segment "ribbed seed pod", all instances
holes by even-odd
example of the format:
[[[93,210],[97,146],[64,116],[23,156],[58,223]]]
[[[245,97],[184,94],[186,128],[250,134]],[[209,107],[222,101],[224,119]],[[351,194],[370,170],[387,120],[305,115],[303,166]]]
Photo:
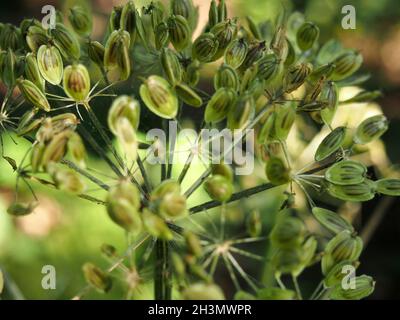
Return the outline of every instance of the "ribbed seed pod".
[[[266,46],[265,41],[258,42],[258,41],[249,46],[249,49],[245,59],[241,66],[241,69],[245,70],[250,67],[254,64],[258,62],[264,55],[265,49],[266,51]]]
[[[4,25],[3,29],[0,34],[0,47],[4,49],[10,49],[14,51],[16,51],[22,47],[23,47],[23,40],[21,32],[21,30],[15,26],[10,24],[5,24],[7,25]]]
[[[70,30],[66,28],[63,24],[57,23],[55,29],[51,29],[50,32],[53,37],[56,47],[58,48],[65,59],[74,60],[78,60],[80,56],[80,45],[78,40]]]
[[[257,299],[262,300],[294,300],[296,297],[296,293],[292,290],[287,289],[283,289],[276,287],[267,287],[269,288],[264,288],[257,291]],[[249,299],[244,299],[247,300]]]
[[[213,164],[211,166],[211,174],[214,175],[220,175],[224,177],[229,181],[233,182],[233,173],[232,168],[228,165],[222,162],[221,163]]]
[[[121,54],[123,54],[124,50],[129,48],[130,44],[130,36],[128,32],[123,30],[117,30],[112,32],[108,39],[105,47],[104,62],[104,66],[107,68],[119,67],[118,64],[121,59]]]
[[[337,185],[329,183],[327,187],[327,190],[330,195],[336,198],[341,200],[348,201],[361,202],[368,201],[374,198],[376,190],[376,186],[371,180],[365,179],[362,183],[351,185]]]
[[[45,148],[45,144],[40,142],[40,143],[35,144],[32,148],[31,157],[31,164],[32,172],[35,173],[42,167],[42,163],[43,155]]]
[[[148,37],[145,28],[143,20],[143,18],[140,14],[138,9],[136,9],[135,13],[136,31],[136,32],[140,39],[143,46],[147,49],[148,49]]]
[[[121,23],[120,23],[123,6],[114,6],[112,11],[110,15],[108,27],[109,32],[111,33],[116,30],[119,30],[121,25]]]
[[[37,55],[37,59],[39,70],[43,78],[48,82],[54,85],[60,84],[62,79],[63,73],[63,62],[59,51],[55,46],[42,45],[39,49]]]
[[[311,73],[313,69],[312,65],[308,63],[302,63],[300,64],[294,65],[289,68],[285,76],[285,89],[287,93],[289,93],[295,90],[301,86],[305,81],[306,79]]]
[[[192,0],[172,0],[171,3],[171,10],[174,15],[179,15],[183,17],[189,21],[193,18],[194,12],[194,6]]]
[[[357,71],[361,67],[363,60],[362,54],[355,52],[351,51],[342,54],[333,61],[333,63],[336,67],[331,75],[330,79],[334,81],[339,81],[349,77]]]
[[[319,37],[319,29],[314,23],[310,22],[305,22],[299,29],[297,32],[296,37],[298,46],[302,51],[306,51],[310,49],[314,46],[315,42],[317,42]]]
[[[213,27],[213,28],[209,31],[215,35],[218,41],[218,49],[213,59],[214,60],[216,60],[222,56],[225,52],[225,51],[230,44],[235,38],[237,34],[237,25],[235,21],[231,20],[227,20],[227,21],[220,22]]]
[[[317,161],[321,161],[325,159],[331,155],[335,152],[341,147],[346,135],[346,128],[344,127],[339,127],[335,129],[325,137],[318,147],[315,154],[315,160]]]
[[[3,74],[2,74],[5,85],[9,88],[13,87],[15,85],[17,76],[17,68],[18,70],[17,62],[17,58],[14,52],[10,49],[8,49],[6,54],[4,58],[3,67]]]
[[[85,263],[82,268],[84,276],[87,282],[93,287],[97,290],[103,293],[107,292],[111,289],[112,285],[112,281],[110,276],[94,265],[95,264],[89,263]]]
[[[312,210],[313,215],[318,222],[324,227],[334,233],[337,234],[343,231],[343,230],[347,230],[352,233],[354,229],[350,222],[349,222],[337,213],[323,208],[315,207]]]
[[[149,77],[148,77],[140,87],[140,95],[142,99],[146,105],[152,112],[161,117],[165,119],[171,119],[175,117],[178,111],[178,100],[175,93],[169,83],[164,79],[158,76],[154,75]]]
[[[221,21],[225,21],[227,18],[227,9],[226,5],[225,0],[220,0],[218,6],[218,20]]]
[[[344,289],[341,283],[336,285],[330,293],[329,297],[334,300],[360,300],[367,297],[373,293],[375,285],[375,282],[371,276],[362,275],[355,278],[355,288]]]
[[[248,93],[245,93],[239,97],[233,107],[229,110],[227,118],[227,127],[232,130],[238,129],[242,129],[246,127],[254,117],[255,113],[255,103],[254,99],[252,95]]]
[[[249,48],[248,44],[244,38],[239,38],[241,39],[236,39],[233,41],[231,43],[227,48],[225,52],[225,63],[229,65],[233,68],[236,69],[240,67],[244,61],[247,55]]]
[[[75,6],[70,9],[70,12],[68,18],[73,28],[76,33],[82,36],[87,36],[91,34],[92,30],[92,15],[86,9],[81,6]]]
[[[316,81],[323,77],[326,79],[330,79],[330,77],[334,71],[336,67],[337,66],[333,63],[329,63],[322,65],[313,70],[313,71],[310,76],[310,80],[312,81]]]
[[[325,253],[322,258],[321,262],[322,270],[323,274],[325,275],[338,263],[345,260],[356,261],[359,257],[361,253],[363,248],[363,244],[361,238],[352,234],[348,230],[344,230],[332,238],[326,246]]]
[[[279,276],[281,274],[292,274],[296,272],[302,265],[302,251],[300,247],[291,247],[283,249],[277,249],[274,253],[272,257],[272,264],[275,270],[275,274]]]
[[[266,167],[266,174],[268,179],[272,184],[276,185],[280,185],[288,183],[291,179],[291,175],[289,170],[284,163],[283,160],[277,157],[271,157],[268,161]]]
[[[194,107],[200,107],[203,105],[203,101],[201,97],[191,88],[187,85],[185,83],[181,82],[182,83],[178,83],[175,87],[175,90],[179,97],[181,99],[187,104]]]
[[[105,51],[105,49],[103,45],[97,41],[89,41],[88,46],[88,55],[91,61],[92,61],[96,64],[101,67],[103,67]]]
[[[46,32],[43,28],[39,26],[34,25],[29,27],[26,37],[26,41],[28,46],[31,50],[33,52],[37,52],[37,51],[42,45],[47,44],[49,39]]]
[[[47,172],[51,175],[54,182],[56,186],[59,190],[76,194],[80,194],[84,192],[86,188],[85,184],[81,176],[75,171],[63,168],[61,168],[56,165],[52,164],[47,166]]]
[[[62,131],[69,130],[74,131],[79,123],[79,121],[75,114],[71,113],[64,113],[57,115],[50,118],[51,122],[51,129],[53,134],[61,133]],[[71,135],[74,136],[74,134]]]
[[[383,115],[378,115],[365,119],[357,128],[356,133],[354,138],[354,142],[358,144],[366,144],[374,140],[378,139],[387,131],[388,127],[388,122],[387,118]]]
[[[79,167],[84,168],[86,167],[85,161],[87,156],[85,147],[83,142],[81,138],[77,133],[73,132],[70,136],[68,141],[67,148],[69,153],[72,157],[74,161]]]
[[[377,191],[378,192],[385,195],[394,196],[400,196],[400,179],[388,178],[384,179],[381,179],[375,182]]]
[[[151,2],[150,4],[147,8],[147,14],[150,14],[151,19],[151,23],[153,30],[154,31],[155,31],[157,26],[164,21],[164,14],[166,11],[164,6],[162,2],[161,1]]]
[[[172,232],[167,225],[163,219],[150,211],[148,209],[144,209],[143,212],[142,216],[143,222],[144,227],[149,234],[156,238],[165,240],[169,241],[173,239],[173,235]]]
[[[58,163],[65,155],[67,151],[67,144],[70,137],[73,131],[64,131],[57,134],[52,137],[50,141],[45,147],[41,161],[41,165],[47,170],[47,166],[53,163]]]
[[[208,25],[209,29],[210,29],[216,25],[219,22],[218,11],[217,5],[215,0],[212,0],[210,4],[209,14],[209,18]]]
[[[20,119],[18,125],[16,132],[17,132],[18,136],[22,136],[30,133],[34,131],[39,128],[41,124],[43,119],[42,118],[36,119],[34,119],[35,114],[36,116],[37,110],[33,109],[24,113]]]
[[[222,64],[217,71],[214,77],[214,86],[215,90],[217,90],[221,88],[230,88],[234,90],[234,91],[238,91],[240,83],[238,75],[234,68],[228,65],[224,64]]]
[[[275,141],[276,140],[275,133],[275,122],[276,114],[273,112],[268,115],[268,116],[265,122],[262,126],[261,129],[258,134],[257,139],[258,143],[262,144],[266,144],[269,142]]]
[[[296,60],[296,52],[291,42],[286,37],[287,49],[287,54],[286,58],[284,62],[285,66],[291,66]]]
[[[342,285],[342,281],[347,274],[346,272],[343,272],[344,268],[349,267],[354,267],[355,270],[359,265],[359,261],[354,261],[344,260],[335,265],[326,275],[324,281],[324,285],[326,288],[330,288],[338,284]]]
[[[156,49],[159,50],[164,47],[169,43],[169,30],[168,25],[167,23],[163,21],[164,22],[159,23],[155,29],[155,39]]]
[[[341,104],[358,103],[362,103],[369,102],[378,98],[382,96],[382,92],[379,90],[369,91],[365,91],[365,90],[360,92],[353,97],[344,101],[341,101]]]
[[[191,31],[187,20],[183,16],[177,15],[172,15],[167,21],[169,32],[170,41],[176,50],[180,51],[184,49],[189,45],[191,38]]]
[[[134,43],[136,36],[136,11],[135,6],[133,1],[128,1],[125,5],[122,10],[120,20],[120,28],[128,32],[130,36],[130,45],[132,46]]]
[[[47,112],[50,111],[50,105],[46,97],[42,91],[32,82],[28,80],[19,79],[17,82],[18,87],[23,95],[26,101],[27,101],[36,107]]]
[[[42,77],[40,72],[39,69],[36,57],[33,53],[29,53],[26,55],[25,64],[25,78],[31,81],[43,92],[45,91],[45,81]]]
[[[186,71],[184,74],[184,81],[189,85],[193,87],[195,87],[198,83],[200,79],[200,70],[199,72],[200,66],[200,62],[196,59],[192,61],[186,69]]]
[[[211,283],[204,283],[200,282],[191,285],[184,290],[182,294],[184,300],[225,300],[225,297],[220,287],[215,284]]]
[[[162,48],[161,51],[160,60],[161,58],[161,64],[166,77],[172,86],[174,86],[182,81],[183,75],[183,70],[178,58],[174,51],[168,48]]]
[[[128,160],[134,162],[137,158],[138,142],[136,132],[131,123],[126,117],[121,117],[117,119],[115,129],[116,127],[116,136],[120,145],[121,145],[122,149]]]
[[[115,99],[112,104],[108,114],[108,126],[111,131],[114,135],[118,135],[117,124],[118,120],[123,117],[127,119],[131,123],[132,128],[137,129],[139,125],[140,115],[140,106],[139,102],[135,99],[131,97],[126,95],[122,95]]]
[[[273,82],[276,77],[281,73],[283,69],[283,65],[279,59],[277,58],[275,54],[268,54],[258,61],[258,75],[264,80],[268,82]]]
[[[320,100],[325,103],[325,107],[321,110],[321,117],[323,121],[327,124],[331,124],[334,117],[335,116],[338,105],[339,100],[338,93],[338,89],[335,83],[331,81],[322,86],[322,90],[320,96]]]
[[[185,241],[187,249],[189,253],[190,254],[198,258],[201,257],[201,256],[203,252],[200,240],[194,233],[190,231],[186,231],[184,234]]]
[[[217,174],[207,178],[204,183],[204,188],[205,190],[211,198],[212,199],[217,201],[224,202],[228,201],[231,197],[233,192],[233,186],[231,181],[229,181],[226,177]]]
[[[192,56],[201,62],[211,62],[213,59],[218,49],[219,43],[217,39],[214,34],[210,33],[205,33],[201,35],[194,41],[192,48]]]
[[[215,123],[222,121],[227,115],[230,109],[236,101],[236,94],[234,90],[227,88],[219,88],[214,94],[211,98],[206,107],[205,114],[205,121],[208,123],[212,122]]]
[[[325,173],[325,179],[330,182],[337,185],[348,185],[362,183],[366,177],[367,169],[363,163],[352,160],[345,160],[337,163],[331,166]]]
[[[251,17],[247,16],[246,17],[246,21],[252,36],[256,39],[259,40],[263,39],[262,38],[260,31],[254,20]]]
[[[84,65],[80,64],[75,64],[69,66],[65,68],[64,72],[63,81],[63,87],[65,92],[69,97],[77,102],[81,102],[85,100],[88,96],[90,91],[90,77],[87,69]]]
[[[296,112],[295,108],[291,105],[285,105],[278,108],[278,109],[276,113],[275,124],[275,136],[278,140],[283,141],[285,141],[293,125],[295,120]]]
[[[140,195],[137,187],[132,184],[127,180],[123,180],[117,185],[110,189],[107,196],[107,212],[112,221],[127,231],[138,235],[142,229],[142,220],[138,210],[140,206]]]

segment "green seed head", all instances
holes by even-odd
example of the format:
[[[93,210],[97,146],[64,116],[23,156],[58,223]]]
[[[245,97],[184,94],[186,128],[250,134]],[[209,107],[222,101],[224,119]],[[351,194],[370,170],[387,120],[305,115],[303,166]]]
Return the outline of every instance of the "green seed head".
[[[231,43],[227,48],[225,54],[225,63],[229,65],[233,68],[236,69],[240,67],[244,61],[247,55],[249,48],[247,43],[245,39],[241,38],[242,39],[236,39],[233,41]]]
[[[306,51],[312,48],[317,41],[318,41],[319,35],[319,29],[314,23],[310,22],[305,22],[299,29],[297,32],[296,39],[297,37],[297,43],[299,47],[302,51]]]
[[[68,60],[78,60],[80,56],[80,45],[78,40],[73,33],[62,24],[57,22],[55,29],[51,29],[50,32],[54,40],[56,46],[60,51],[64,58]]]
[[[219,45],[219,43],[216,37],[213,33],[204,33],[197,38],[193,44],[192,49],[192,56],[197,59],[201,62],[210,62],[214,60],[214,57],[218,49]]]
[[[170,41],[176,50],[180,51],[184,49],[189,45],[191,38],[191,32],[188,21],[183,16],[177,15],[172,15],[167,21],[169,32]]]
[[[214,77],[214,86],[215,90],[217,90],[221,88],[230,88],[234,90],[234,91],[238,91],[240,83],[238,75],[234,68],[228,65],[224,64],[218,69]]]
[[[65,92],[69,97],[77,102],[85,101],[88,97],[90,90],[90,77],[87,69],[84,65],[80,64],[75,64],[69,66],[65,68],[64,72],[63,81],[63,87]]]

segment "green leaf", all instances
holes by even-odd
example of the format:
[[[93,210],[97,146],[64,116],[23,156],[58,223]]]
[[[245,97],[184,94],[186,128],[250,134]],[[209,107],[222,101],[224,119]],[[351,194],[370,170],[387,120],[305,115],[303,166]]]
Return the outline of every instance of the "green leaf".
[[[327,229],[331,231],[336,234],[337,234],[344,230],[347,230],[353,233],[354,229],[353,227],[350,223],[335,212],[323,208],[315,207],[312,210],[313,215],[319,223]]]

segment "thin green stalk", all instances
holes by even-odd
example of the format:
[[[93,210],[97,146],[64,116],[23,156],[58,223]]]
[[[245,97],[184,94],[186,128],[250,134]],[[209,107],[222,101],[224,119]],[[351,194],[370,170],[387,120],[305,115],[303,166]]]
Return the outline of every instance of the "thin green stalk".
[[[295,288],[296,294],[299,300],[303,300],[301,290],[296,276],[292,275],[292,280]]]

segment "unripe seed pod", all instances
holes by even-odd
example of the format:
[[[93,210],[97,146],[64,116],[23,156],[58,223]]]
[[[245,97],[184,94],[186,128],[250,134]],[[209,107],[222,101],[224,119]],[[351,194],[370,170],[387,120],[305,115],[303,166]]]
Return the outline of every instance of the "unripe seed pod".
[[[172,252],[171,255],[171,260],[173,268],[174,273],[175,273],[179,280],[183,280],[186,275],[186,268],[185,264],[183,260],[179,254],[175,252]]]
[[[142,16],[139,13],[138,9],[136,9],[135,14],[136,28],[136,32],[140,39],[143,46],[147,49],[148,49],[148,36],[147,36],[143,20]]]
[[[387,118],[383,115],[378,115],[365,119],[357,128],[356,133],[354,138],[354,142],[358,144],[366,144],[374,140],[378,139],[387,131],[388,127],[388,122]]]
[[[327,190],[330,195],[336,198],[346,201],[352,201],[359,202],[368,201],[374,198],[376,190],[376,186],[371,180],[365,179],[362,183],[351,185],[336,185],[329,183],[327,187]]]
[[[333,61],[333,63],[336,67],[331,75],[330,79],[334,81],[339,81],[349,77],[357,71],[361,67],[363,60],[362,54],[355,52],[351,51],[342,54]]]
[[[18,70],[17,63],[17,58],[13,51],[10,49],[8,49],[7,53],[5,56],[3,64],[3,75],[2,73],[3,80],[6,86],[9,88],[13,87],[15,85],[17,76],[17,68]]]
[[[317,149],[314,157],[316,161],[321,161],[325,159],[331,155],[339,149],[342,145],[344,141],[346,134],[346,128],[344,127],[339,127],[335,129],[324,138],[320,144]]]
[[[208,123],[212,122],[215,123],[222,121],[227,115],[230,109],[236,101],[236,94],[234,90],[229,88],[219,88],[214,94],[208,103],[205,112],[205,121]]]
[[[45,30],[40,26],[39,26],[34,25],[29,27],[28,32],[26,36],[26,41],[28,45],[32,52],[36,52],[42,45],[47,44],[49,39]]]
[[[224,54],[226,49],[235,38],[237,34],[237,26],[236,22],[232,20],[230,20],[226,21],[220,22],[213,27],[210,32],[213,33],[218,41],[218,49],[213,59],[213,60],[217,60],[219,58]]]
[[[352,160],[345,160],[337,163],[331,166],[325,173],[325,179],[330,182],[337,185],[348,185],[362,183],[366,177],[367,169],[363,163]]]
[[[283,69],[283,65],[281,61],[277,58],[275,54],[268,54],[258,61],[258,73],[259,77],[260,77],[268,83],[272,83],[278,76],[278,75],[282,73]]]
[[[0,47],[4,49],[11,49],[12,51],[16,51],[22,47],[23,46],[21,30],[15,26],[10,24],[5,24],[7,25],[4,25],[3,29],[0,34]]]
[[[332,63],[327,63],[317,68],[311,73],[310,78],[311,81],[316,81],[323,77],[326,79],[330,79],[330,77],[334,71],[336,67],[336,65]]]
[[[221,163],[217,164],[212,164],[211,167],[211,174],[214,175],[220,175],[224,177],[230,181],[231,182],[233,182],[233,173],[232,168],[228,165],[224,163]]]
[[[82,268],[84,276],[87,282],[93,287],[97,290],[103,293],[107,292],[111,289],[112,285],[112,281],[110,276],[94,265],[95,264],[89,263],[85,263]]]
[[[322,90],[320,96],[320,100],[326,103],[325,107],[320,112],[322,120],[327,124],[331,124],[334,117],[335,116],[338,105],[339,100],[338,95],[338,89],[335,83],[331,81],[330,81],[322,87]]]
[[[81,138],[77,133],[73,132],[69,138],[67,146],[68,150],[68,151],[71,155],[74,161],[79,167],[84,168],[86,167],[85,161],[86,157],[86,150],[83,142]]]
[[[200,66],[200,62],[197,60],[193,60],[188,66],[184,75],[184,79],[187,84],[193,87],[195,87],[198,83],[200,79],[200,70],[199,72]]]
[[[218,49],[219,43],[217,39],[214,34],[210,33],[204,33],[197,38],[193,44],[192,49],[192,56],[197,59],[201,62],[211,62],[213,59]]]
[[[400,196],[400,179],[388,178],[384,179],[381,179],[377,181],[376,182],[376,188],[377,192],[378,192],[385,195],[394,196]]]
[[[296,293],[292,290],[287,289],[283,289],[276,287],[267,287],[269,288],[264,288],[257,291],[257,299],[262,300],[294,300],[296,297]]]
[[[28,80],[19,79],[17,82],[18,87],[26,100],[37,108],[41,109],[47,112],[50,111],[50,105],[46,97],[42,91],[32,82]]]
[[[324,285],[326,288],[330,288],[338,284],[342,285],[342,281],[347,274],[347,273],[342,271],[347,267],[352,267],[356,268],[360,265],[358,261],[354,261],[344,260],[335,265],[326,275],[324,281]]]
[[[135,40],[136,36],[136,11],[135,6],[133,1],[128,1],[125,5],[122,10],[120,18],[120,29],[124,30],[128,32],[130,36],[130,45],[132,46]]]
[[[262,229],[262,223],[259,211],[255,210],[253,211],[252,211],[247,220],[246,226],[247,232],[251,237],[258,237],[261,235]]]
[[[78,60],[80,56],[80,45],[78,40],[70,30],[66,28],[63,24],[57,23],[55,29],[51,29],[50,32],[54,39],[55,45],[60,51],[64,58],[67,59]]]
[[[163,21],[164,22],[160,22],[155,29],[155,39],[156,49],[159,50],[164,47],[169,43],[169,30],[168,25],[167,23]]]
[[[180,185],[177,181],[170,179],[169,180],[165,180],[154,189],[151,194],[151,201],[155,201],[159,200],[169,193],[180,193],[181,190]]]
[[[36,134],[36,140],[39,142],[48,143],[53,137],[55,133],[53,129],[52,122],[51,118],[44,118],[39,129]],[[37,108],[36,111],[38,110]],[[60,133],[62,132],[57,132]]]
[[[255,102],[253,97],[250,93],[245,93],[239,97],[233,107],[229,110],[227,120],[227,127],[232,130],[238,129],[242,129],[246,127],[254,117],[255,113]]]
[[[248,52],[244,61],[242,65],[241,64],[241,69],[245,70],[250,67],[254,64],[258,62],[264,55],[265,49],[266,51],[266,46],[265,41],[260,41],[262,42],[256,42],[250,45]]]
[[[123,30],[116,31],[112,32],[108,39],[105,47],[104,60],[104,66],[107,68],[119,67],[119,61],[121,60],[121,56],[124,52],[124,48],[128,49],[130,45],[130,36],[128,32]]]
[[[42,77],[40,72],[39,69],[36,57],[33,53],[29,53],[26,55],[25,64],[25,78],[31,81],[43,92],[45,91],[45,81]]]
[[[119,30],[121,25],[120,20],[121,22],[121,16],[123,7],[121,6],[114,6],[109,19],[108,29],[110,33],[114,32],[115,30]]]
[[[287,72],[285,76],[285,82],[286,92],[289,93],[295,90],[301,86],[305,81],[306,79],[311,73],[313,69],[312,65],[308,63],[302,63],[290,67]]]
[[[315,207],[312,210],[313,215],[318,222],[324,227],[334,233],[337,234],[344,230],[347,230],[352,233],[354,229],[350,222],[349,222],[337,213],[323,208]]]
[[[233,68],[236,69],[240,67],[244,61],[247,55],[249,48],[247,43],[244,38],[239,38],[241,39],[236,39],[233,41],[231,43],[227,48],[225,52],[225,63],[229,65]]]
[[[213,27],[219,22],[218,11],[217,5],[215,0],[212,0],[210,4],[209,15],[208,27],[211,29]]]
[[[97,41],[89,41],[88,46],[88,55],[91,61],[92,61],[99,66],[102,67],[104,62],[105,49],[103,45]]]
[[[113,258],[117,256],[117,249],[113,246],[109,244],[102,244],[100,249],[103,254],[108,258]]]
[[[74,7],[70,9],[70,12],[68,18],[73,28],[76,33],[82,36],[89,36],[92,31],[92,17],[90,13],[84,8],[80,6],[74,6]]]
[[[347,100],[343,101],[341,101],[341,104],[356,103],[360,103],[369,102],[378,98],[382,96],[382,92],[378,90],[373,90],[375,91],[362,91],[353,97]]]
[[[233,192],[233,187],[232,182],[223,176],[219,175],[213,175],[205,180],[204,185],[205,190],[212,199],[220,202],[224,202],[228,201],[231,197]]]
[[[179,218],[187,214],[186,205],[186,197],[182,195],[177,193],[171,192],[172,193],[167,193],[162,199],[159,205],[159,211],[160,215],[166,218],[170,219],[174,219]]]
[[[225,300],[224,294],[223,293],[221,289],[217,285],[210,283],[204,283],[200,282],[191,285],[184,290],[182,294],[183,294],[183,298],[186,300]]]
[[[176,92],[181,99],[187,104],[194,107],[200,107],[203,105],[203,101],[201,97],[192,89],[187,85],[183,83],[178,83],[175,87]]]
[[[137,157],[138,143],[135,129],[132,126],[128,119],[124,117],[119,117],[116,123],[116,130],[117,134],[116,135],[121,146],[127,158],[132,162],[136,161]]]
[[[189,45],[191,38],[191,31],[187,20],[182,16],[178,15],[174,15],[169,18],[167,22],[169,30],[169,34],[171,42],[176,50],[180,51],[184,49]]]
[[[153,30],[153,32],[155,32],[158,25],[164,21],[164,14],[166,11],[164,6],[162,2],[161,1],[157,1],[155,2],[151,2],[149,6],[146,8],[145,13],[151,16],[151,23]]]
[[[234,91],[238,91],[240,83],[238,75],[234,68],[233,68],[228,65],[224,64],[220,66],[220,67],[217,71],[214,77],[214,86],[215,90],[217,90],[221,88],[230,88],[234,90]]]
[[[79,123],[79,121],[75,114],[71,113],[64,113],[51,117],[51,129],[54,134],[61,133],[62,131],[69,130],[74,131]]]
[[[116,136],[118,132],[117,127],[117,120],[123,117],[127,119],[131,123],[132,128],[137,129],[139,125],[140,115],[140,106],[139,102],[135,99],[126,95],[122,95],[114,100],[108,114],[108,126],[111,131]]]
[[[33,146],[31,154],[31,164],[32,172],[35,173],[41,168],[42,164],[43,155],[45,148],[45,144],[43,143],[38,143]]]
[[[279,107],[276,113],[275,124],[275,136],[278,140],[282,141],[286,140],[295,120],[296,112],[295,108],[291,105],[286,105]]]
[[[127,180],[123,180],[117,185],[110,189],[107,198],[107,213],[114,222],[127,231],[136,234],[140,233],[142,226],[142,221],[138,210],[140,206],[140,196],[137,187],[132,184]]]
[[[167,48],[163,48],[162,50],[161,48],[161,64],[164,72],[168,80],[172,86],[174,86],[182,81],[183,74],[183,70],[181,65],[177,56],[171,49]]]
[[[375,286],[375,282],[371,276],[362,275],[355,278],[355,288],[350,288],[346,290],[343,287],[341,283],[336,285],[333,289],[329,297],[334,300],[360,300],[372,294]]]
[[[319,29],[314,23],[310,22],[305,22],[298,30],[296,35],[297,43],[299,47],[302,51],[306,51],[312,48],[317,41],[318,41],[319,35]]]
[[[164,79],[158,76],[154,75],[149,77],[148,77],[140,87],[140,95],[143,101],[150,110],[157,115],[165,119],[171,119],[175,117],[177,113],[178,109],[178,100],[175,93],[169,83]]]
[[[280,185],[288,183],[291,179],[290,171],[289,170],[281,159],[277,157],[270,157],[272,158],[268,160],[266,167],[266,174],[268,179],[272,184],[276,185]]]
[[[322,271],[325,276],[337,263],[345,260],[356,261],[359,257],[361,253],[363,248],[363,244],[361,238],[357,236],[352,235],[348,230],[344,230],[338,234],[330,240],[325,249],[325,253],[321,261]]]
[[[265,144],[272,141],[276,140],[275,133],[275,122],[276,114],[274,113],[270,113],[269,115],[258,134],[257,141],[261,144]]]
[[[187,248],[189,253],[193,255],[197,258],[200,258],[203,252],[203,251],[199,238],[193,233],[189,231],[184,232],[184,236]]]
[[[302,263],[302,252],[301,248],[297,247],[291,247],[287,248],[281,249],[276,250],[272,258],[272,264],[275,268],[276,275],[285,274],[293,274],[301,267]]]
[[[218,19],[221,23],[221,21],[225,21],[227,17],[227,9],[226,5],[225,0],[220,0],[218,6]]]
[[[22,136],[30,133],[34,131],[39,128],[41,124],[43,119],[42,118],[38,119],[33,119],[37,112],[38,111],[34,109],[28,111],[22,115],[18,124],[17,131],[18,136]]]
[[[164,240],[169,241],[173,239],[173,235],[172,232],[167,225],[163,219],[149,211],[148,209],[144,209],[142,214],[143,224],[147,232],[153,236],[159,239],[163,239]]]
[[[296,61],[296,52],[291,42],[286,37],[287,49],[287,55],[285,60],[284,65],[289,67],[290,66]]]
[[[7,213],[13,216],[24,216],[29,214],[33,212],[33,210],[37,207],[38,203],[36,202],[31,202],[31,203],[24,204],[26,203],[14,203],[9,206],[7,210]]]
[[[262,38],[260,31],[254,20],[251,17],[247,16],[246,15],[246,20],[250,31],[253,37],[258,40],[261,40]]]
[[[56,187],[60,190],[76,194],[80,194],[83,193],[86,187],[82,178],[77,172],[63,168],[60,168],[53,164],[47,166],[47,172],[51,175]]]
[[[62,79],[63,73],[63,62],[59,51],[55,46],[42,45],[39,49],[37,54],[37,58],[39,70],[43,78],[48,82],[54,85],[60,84]]]
[[[171,3],[171,10],[174,15],[179,15],[183,17],[189,21],[193,18],[194,12],[194,6],[192,0],[172,0]]]
[[[64,72],[63,81],[63,87],[65,92],[69,97],[77,102],[81,102],[85,100],[88,96],[90,91],[90,77],[87,69],[84,65],[80,64],[75,64],[69,66],[65,68]]]

